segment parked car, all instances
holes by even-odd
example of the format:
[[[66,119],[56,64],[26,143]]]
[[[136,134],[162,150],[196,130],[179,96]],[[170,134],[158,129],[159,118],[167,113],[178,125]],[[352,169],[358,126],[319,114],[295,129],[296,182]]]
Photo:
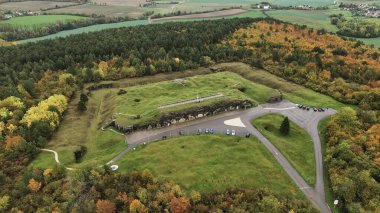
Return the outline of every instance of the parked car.
[[[310,109],[310,107],[309,107],[306,108],[308,112]]]
[[[304,106],[301,108],[305,110],[306,108],[306,106]]]
[[[202,129],[198,129],[197,134],[198,135],[200,135],[202,133]]]
[[[313,109],[315,113],[316,111],[317,113],[318,109],[314,107]]]
[[[302,105],[298,105],[298,109],[299,107],[300,109],[304,106]]]
[[[184,130],[180,130],[179,133],[179,135],[184,135],[185,134]]]
[[[321,108],[318,108],[318,112],[321,112],[322,111]]]
[[[208,134],[209,132],[209,128],[206,128],[205,133]]]
[[[321,111],[324,112],[326,110],[323,108],[321,108]]]
[[[211,128],[209,131],[210,134],[214,134],[214,129]]]
[[[236,134],[235,130],[232,130],[231,133],[232,136],[235,136]]]
[[[252,135],[250,133],[246,133],[245,137],[248,138]]]
[[[230,130],[228,128],[226,131],[226,135],[230,135]]]

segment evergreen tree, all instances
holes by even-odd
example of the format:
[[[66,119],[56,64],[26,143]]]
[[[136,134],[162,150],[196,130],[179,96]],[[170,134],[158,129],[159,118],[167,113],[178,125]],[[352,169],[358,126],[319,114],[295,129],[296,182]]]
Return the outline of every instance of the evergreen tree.
[[[83,112],[87,110],[86,104],[87,103],[81,100],[78,102],[77,109],[78,111]]]
[[[280,132],[284,135],[288,135],[290,130],[290,125],[288,117],[285,117],[280,127]]]

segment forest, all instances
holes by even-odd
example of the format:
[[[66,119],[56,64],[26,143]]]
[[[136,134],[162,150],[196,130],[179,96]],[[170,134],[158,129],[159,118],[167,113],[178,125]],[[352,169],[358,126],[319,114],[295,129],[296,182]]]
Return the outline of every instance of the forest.
[[[73,20],[72,21],[60,22],[50,25],[44,26],[24,27],[14,26],[3,24],[0,25],[1,38],[6,41],[14,41],[43,36],[53,34],[62,31],[74,29],[98,24],[103,24],[112,23],[132,20],[127,17],[113,17],[95,16],[95,15],[87,19]]]
[[[339,14],[341,15],[332,15],[330,16],[331,24],[336,25],[338,28],[337,34],[344,36],[346,36],[358,38],[373,38],[380,37],[380,25],[377,23],[359,19],[355,18],[356,19],[346,20],[343,15]]]
[[[189,196],[184,194],[178,185],[169,181],[159,181],[147,172],[127,174],[111,173],[108,168],[92,169],[77,172],[74,179],[68,178],[65,170],[60,167],[43,171],[26,167],[51,137],[62,119],[68,103],[75,93],[83,87],[84,83],[152,75],[162,72],[170,72],[207,66],[215,62],[241,61],[330,96],[344,103],[355,105],[356,110],[349,108],[341,110],[328,125],[326,162],[334,194],[342,201],[341,208],[352,213],[359,211],[376,212],[380,206],[379,188],[380,176],[379,114],[380,106],[380,51],[353,40],[349,40],[327,33],[269,19],[247,19],[239,19],[159,24],[107,30],[51,40],[0,48],[0,169],[0,211],[23,212],[52,211],[58,212],[83,210],[103,212],[104,208],[130,212],[147,212],[147,208],[159,211],[170,208],[173,212],[235,211],[294,212],[315,212],[309,203],[291,198],[278,197],[271,192],[259,190],[232,189],[228,191],[203,194],[195,191]]]

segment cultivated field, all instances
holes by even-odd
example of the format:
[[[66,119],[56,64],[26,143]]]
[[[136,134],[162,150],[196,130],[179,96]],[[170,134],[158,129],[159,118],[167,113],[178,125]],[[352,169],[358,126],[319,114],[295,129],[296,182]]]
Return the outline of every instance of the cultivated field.
[[[165,20],[176,19],[174,20],[183,19],[190,19],[209,18],[217,17],[230,16],[244,13],[247,11],[240,9],[232,9],[228,10],[225,10],[212,12],[206,13],[195,14],[179,16],[171,17],[160,18],[156,20]]]
[[[285,116],[278,114],[271,114],[255,119],[252,123],[268,140],[272,142],[289,161],[300,174],[308,184],[313,185],[315,184],[315,161],[314,148],[313,143],[309,135],[305,130],[298,126],[294,122],[290,121],[290,130],[289,135],[285,136],[280,133],[279,129],[281,124]]]
[[[262,103],[266,102],[271,95],[276,93],[276,91],[262,85],[253,83],[240,77],[239,75],[227,72],[192,77],[177,81],[170,81],[140,86],[125,88],[129,93],[115,97],[115,115],[117,123],[124,126],[128,126],[138,124],[145,124],[153,120],[157,120],[162,114],[176,111],[180,111],[191,108],[203,106],[230,100],[250,100],[253,102]],[[199,102],[191,103],[163,109],[158,109],[162,105],[198,98],[217,94],[223,94],[223,96]],[[244,92],[239,91],[238,88],[245,88]],[[136,119],[136,115],[141,118]]]
[[[77,5],[77,3],[71,2],[64,2],[56,1],[58,2],[50,1],[22,1],[18,2],[9,2],[1,3],[0,5],[0,9],[7,11],[7,10],[14,11],[22,10],[23,11],[36,11],[48,9],[53,8],[60,7],[64,6]]]
[[[186,191],[196,190],[201,192],[214,191],[219,191],[230,188],[267,188],[281,195],[300,197],[303,196],[272,156],[260,142],[254,138],[244,138],[215,135],[202,135],[200,136],[182,136],[138,147],[136,151],[131,152],[124,156],[118,163],[120,171],[125,172],[148,169],[156,176],[165,179],[173,180],[180,184]]]
[[[127,16],[133,18],[137,18],[143,15],[147,10],[139,7],[131,6],[109,5],[100,5],[86,4],[82,4],[74,7],[61,8],[52,10],[49,10],[49,14],[80,14],[93,15],[91,14],[103,15],[111,17],[123,17]]]
[[[0,21],[0,24],[5,24],[10,25],[14,27],[25,27],[29,28],[36,27],[41,27],[54,24],[54,23],[61,22],[66,22],[75,20],[86,19],[87,17],[68,15],[42,15],[38,16],[28,16],[18,17],[12,18],[8,20]]]

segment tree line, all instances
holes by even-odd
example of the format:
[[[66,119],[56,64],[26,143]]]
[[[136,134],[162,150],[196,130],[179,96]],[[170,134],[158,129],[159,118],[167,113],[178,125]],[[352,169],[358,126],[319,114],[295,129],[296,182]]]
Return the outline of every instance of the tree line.
[[[27,27],[13,26],[9,24],[0,24],[1,38],[6,41],[14,41],[44,36],[57,33],[61,31],[70,30],[83,27],[100,24],[104,24],[113,23],[132,20],[131,18],[125,17],[114,17],[94,16],[94,17],[83,19],[67,21],[60,21],[50,25],[44,26],[38,26],[38,25],[31,27]]]

